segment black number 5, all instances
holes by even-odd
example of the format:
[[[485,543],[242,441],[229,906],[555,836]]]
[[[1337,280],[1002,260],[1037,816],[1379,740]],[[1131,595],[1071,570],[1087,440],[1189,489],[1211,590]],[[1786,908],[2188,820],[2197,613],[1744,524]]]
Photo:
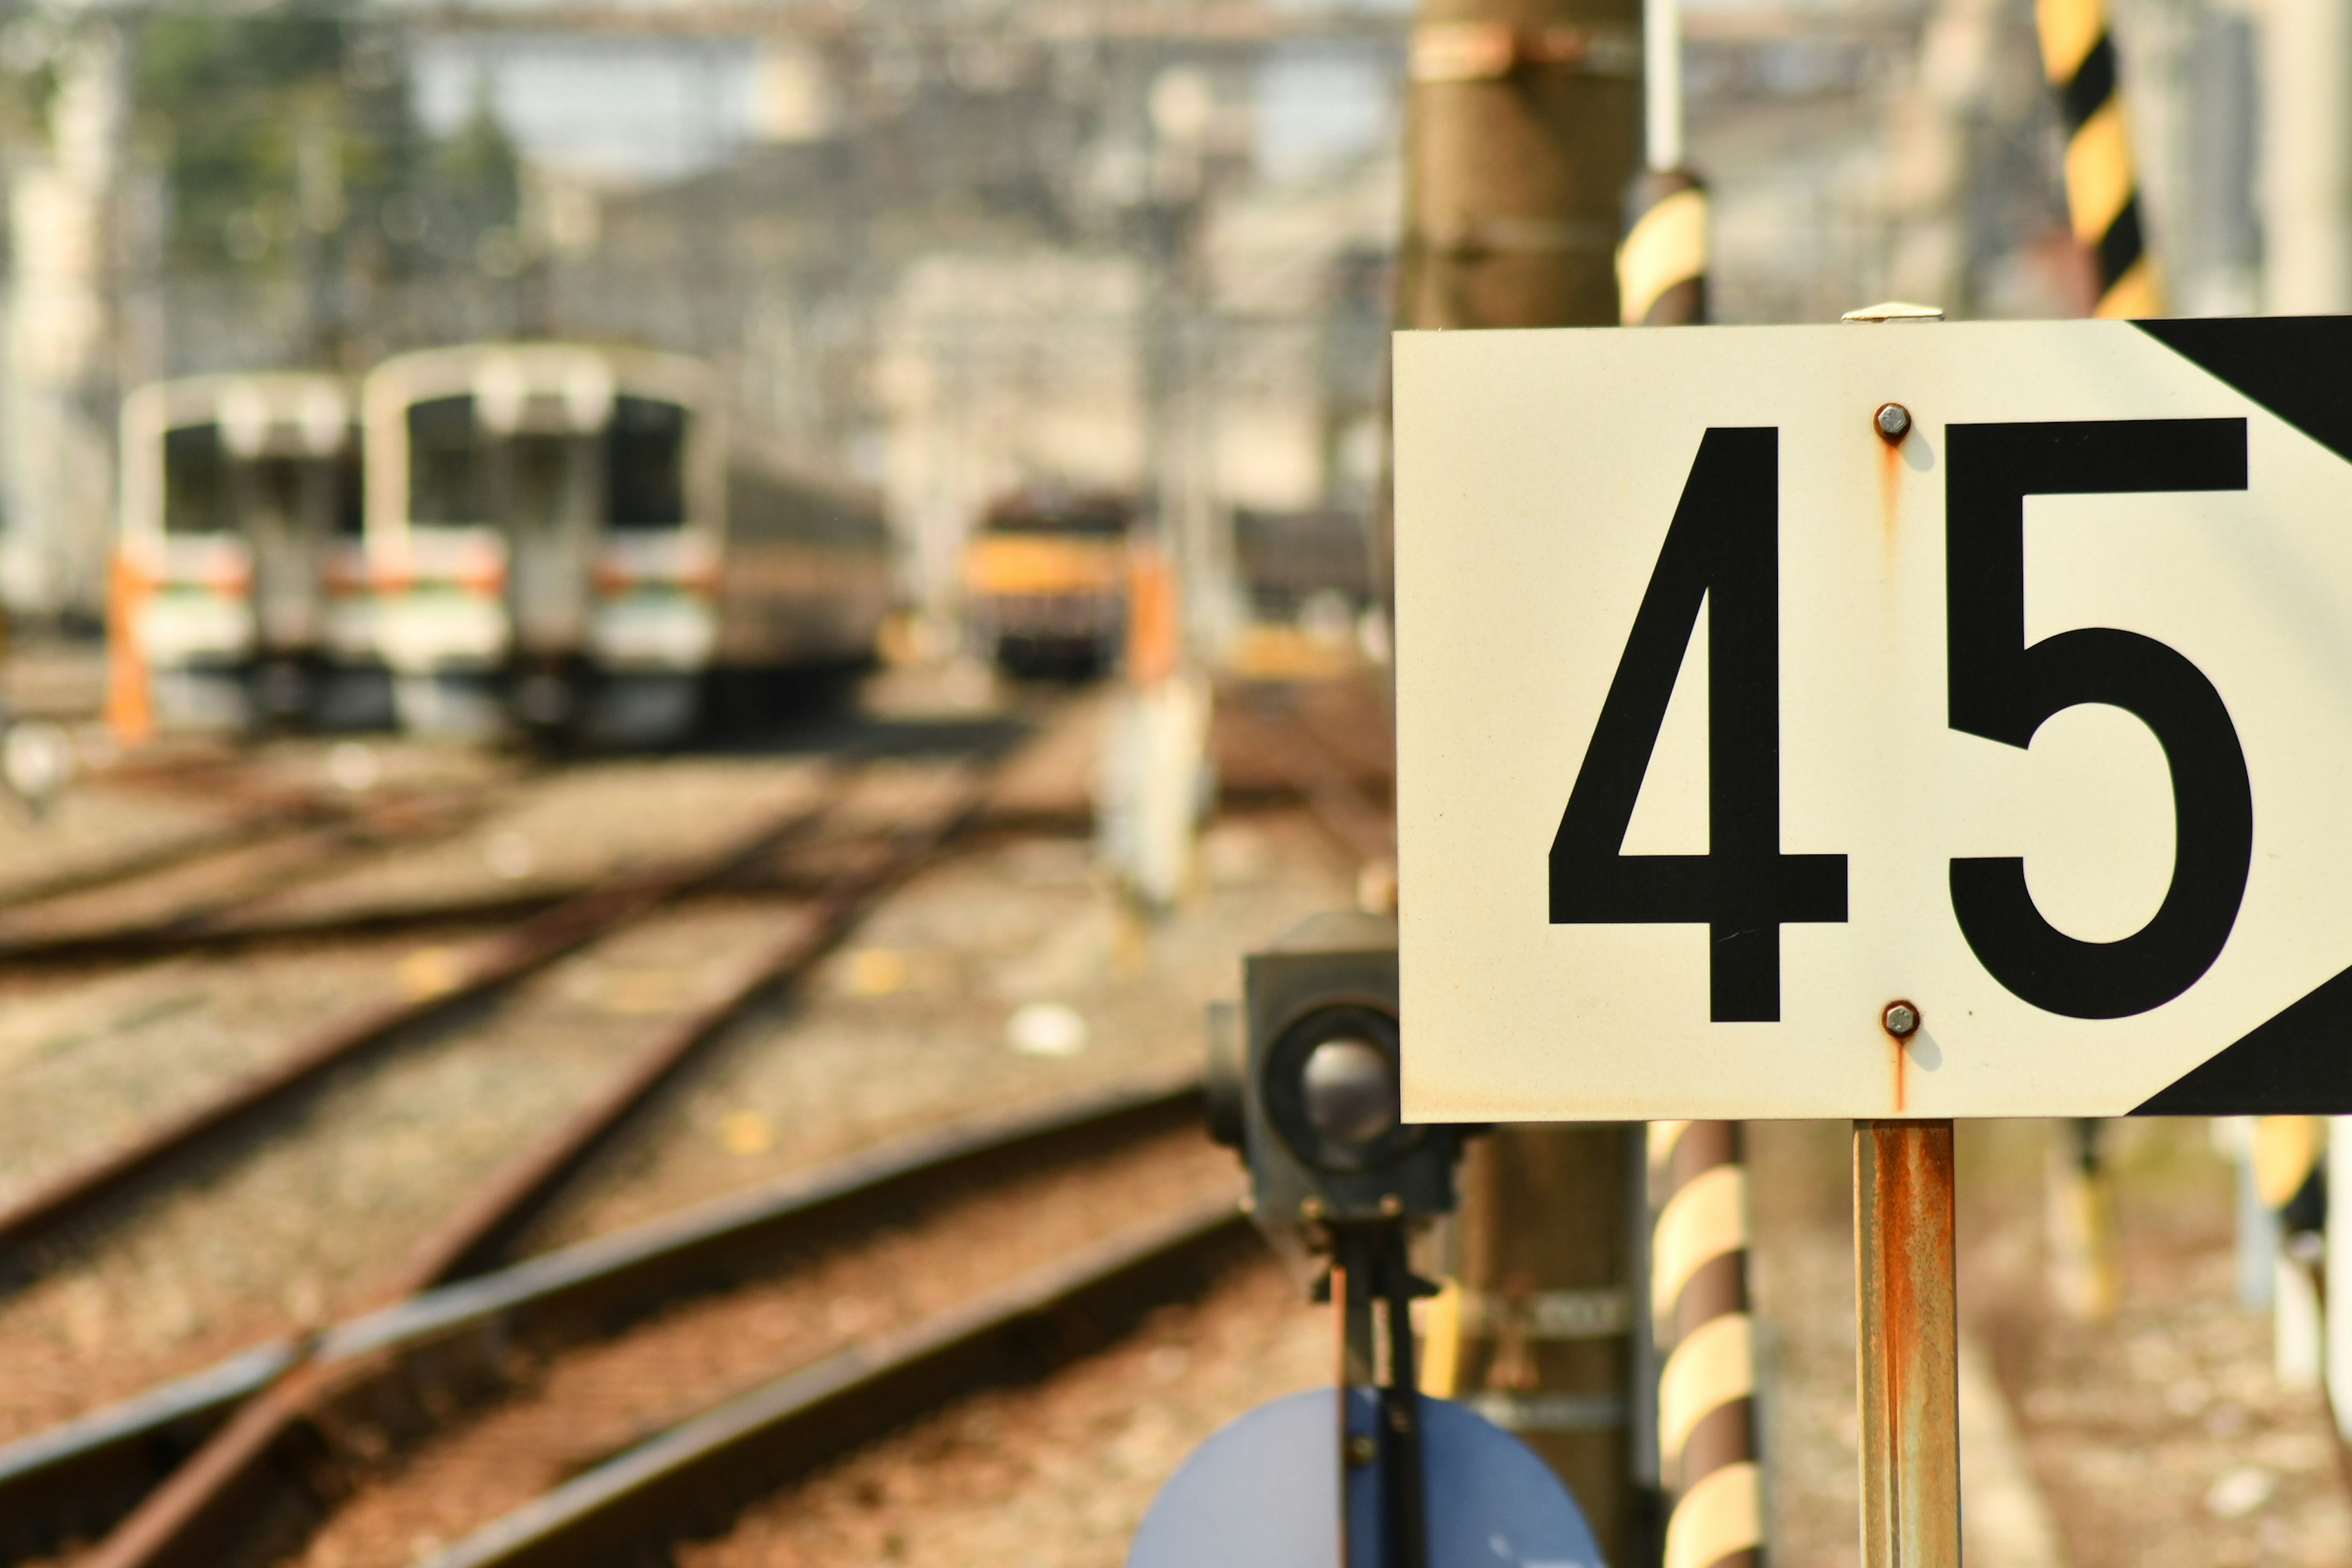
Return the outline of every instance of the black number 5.
[[[2251,859],[2253,803],[2242,748],[2221,695],[2200,669],[2174,648],[2146,636],[2112,628],[2079,628],[2024,645],[2023,499],[2029,495],[2235,490],[2247,488],[2246,422],[2236,419],[1951,425],[1947,489],[1948,718],[1950,728],[2023,749],[2046,719],[2075,704],[2110,704],[2141,718],[2160,742],[2168,763],[2175,805],[2176,845],[2172,880],[2158,913],[2137,932],[2112,943],[2078,941],[2052,927],[2031,900],[2021,858],[1954,858],[1950,867],[1951,900],[1962,933],[1987,971],[2021,999],[2050,1012],[2083,1018],[2116,1018],[2157,1008],[2193,985],[2222,951],[2242,901]]]

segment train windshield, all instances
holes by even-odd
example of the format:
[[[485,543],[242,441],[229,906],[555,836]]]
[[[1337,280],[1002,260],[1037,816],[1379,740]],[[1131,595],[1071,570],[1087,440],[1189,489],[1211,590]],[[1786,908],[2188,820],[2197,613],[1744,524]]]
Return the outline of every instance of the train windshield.
[[[677,528],[686,521],[686,450],[688,415],[683,406],[674,402],[624,395],[615,399],[606,439],[607,490],[611,527],[625,530]]]
[[[1116,541],[1126,534],[1134,520],[1131,509],[1123,501],[1111,497],[1050,500],[1024,500],[1002,504],[991,511],[984,522],[985,531],[995,533],[1031,534]]]
[[[409,444],[409,517],[415,522],[427,525],[464,525],[490,521],[492,513],[487,443],[476,426],[473,399],[466,395],[419,401],[407,408]]]
[[[209,423],[170,429],[163,436],[163,525],[167,533],[181,534],[226,532],[233,521],[228,463],[217,425]]]
[[[341,538],[358,540],[364,532],[364,483],[359,433],[353,429],[347,448],[331,461],[334,485],[333,504],[333,532]]]

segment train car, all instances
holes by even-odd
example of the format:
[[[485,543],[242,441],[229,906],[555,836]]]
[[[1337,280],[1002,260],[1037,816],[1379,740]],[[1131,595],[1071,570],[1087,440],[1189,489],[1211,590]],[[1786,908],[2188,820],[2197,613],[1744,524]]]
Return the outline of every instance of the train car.
[[[983,653],[1010,673],[1081,676],[1097,672],[1116,660],[1126,631],[1129,565],[1129,539],[1138,519],[1133,502],[1116,494],[1032,489],[1005,498],[990,507],[966,544],[961,576],[967,630]]]
[[[374,593],[376,645],[390,671],[402,723],[417,731],[478,734],[517,729],[631,745],[677,740],[695,728],[712,688],[789,673],[845,668],[868,662],[893,598],[891,545],[878,501],[866,489],[788,465],[727,426],[713,370],[700,361],[645,351],[553,342],[463,345],[405,354],[383,363],[365,382],[366,548]]]
[[[365,604],[360,439],[352,386],[331,374],[277,373],[201,376],[145,384],[125,397],[121,415],[121,509],[113,569],[112,690],[131,728],[236,730],[267,721],[360,725],[380,718],[384,700]]]

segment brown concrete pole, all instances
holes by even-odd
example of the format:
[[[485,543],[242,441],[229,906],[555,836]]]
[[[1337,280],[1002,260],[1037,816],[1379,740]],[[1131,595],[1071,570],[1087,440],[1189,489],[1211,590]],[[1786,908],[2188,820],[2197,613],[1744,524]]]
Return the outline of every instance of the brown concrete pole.
[[[1627,185],[1640,163],[1640,0],[1424,0],[1412,48],[1412,89],[1407,124],[1408,209],[1400,277],[1400,320],[1406,326],[1456,328],[1615,324],[1620,319],[1614,263]]]
[[[1633,1565],[1654,1558],[1655,1526],[1650,1495],[1635,1481],[1629,1415],[1636,1368],[1630,1329],[1641,1306],[1629,1277],[1634,1250],[1627,1140],[1638,1125],[1505,1126],[1472,1144],[1463,1170],[1463,1203],[1454,1226],[1461,1300],[1456,1387],[1462,1402],[1520,1436],[1562,1478],[1588,1516],[1606,1562]]]
[[[1861,1418],[1862,1568],[1960,1568],[1953,1129],[1950,1121],[1860,1121],[1853,1125],[1853,1154]]]
[[[1412,43],[1407,134],[1407,218],[1401,253],[1398,321],[1407,327],[1452,329],[1615,324],[1620,317],[1615,264],[1627,184],[1639,165],[1642,142],[1641,0],[1423,0]],[[1638,1125],[1507,1126],[1475,1145],[1465,1163],[1457,1240],[1462,1300],[1457,1385],[1467,1403],[1517,1432],[1562,1476],[1588,1513],[1608,1562],[1634,1564],[1655,1552],[1647,1496],[1635,1482],[1628,1417],[1634,1373],[1633,1179],[1642,1154]]]

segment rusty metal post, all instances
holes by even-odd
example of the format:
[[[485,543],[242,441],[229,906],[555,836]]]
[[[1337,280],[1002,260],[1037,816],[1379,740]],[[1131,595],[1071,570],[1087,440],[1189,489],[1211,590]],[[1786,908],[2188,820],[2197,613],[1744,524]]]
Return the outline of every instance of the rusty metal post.
[[[1862,1568],[1959,1568],[1960,1559],[1952,1121],[1856,1121],[1853,1145],[1861,1435]]]

